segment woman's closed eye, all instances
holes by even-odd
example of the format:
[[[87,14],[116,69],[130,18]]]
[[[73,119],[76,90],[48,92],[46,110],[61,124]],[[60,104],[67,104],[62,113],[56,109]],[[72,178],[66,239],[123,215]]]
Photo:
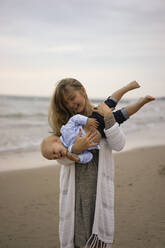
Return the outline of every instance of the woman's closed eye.
[[[75,98],[75,96],[71,96],[68,100],[69,101],[73,101]]]

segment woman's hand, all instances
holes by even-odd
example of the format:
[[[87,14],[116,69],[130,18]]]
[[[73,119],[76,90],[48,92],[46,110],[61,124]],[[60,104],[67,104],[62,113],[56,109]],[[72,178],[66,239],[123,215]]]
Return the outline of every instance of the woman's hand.
[[[59,137],[55,136],[50,136],[46,138],[42,141],[41,146],[41,152],[44,157],[50,160],[57,159],[59,159],[66,156],[67,150],[63,145],[60,140]]]
[[[95,138],[97,134],[96,130],[91,130],[93,131],[88,132],[83,136],[81,138],[82,131],[80,130],[78,135],[77,136],[75,140],[75,144],[73,145],[73,149],[74,153],[78,153],[77,154],[90,147],[93,147],[98,145],[98,143],[92,143]]]
[[[114,108],[111,108],[107,106],[103,101],[102,103],[98,105],[98,106],[93,108],[94,113],[95,112],[97,112],[101,115],[105,117],[104,118],[108,117],[108,116],[112,115],[112,110],[113,112]]]
[[[87,120],[86,127],[87,129],[96,128],[98,127],[98,123],[96,119],[94,118],[88,118]]]

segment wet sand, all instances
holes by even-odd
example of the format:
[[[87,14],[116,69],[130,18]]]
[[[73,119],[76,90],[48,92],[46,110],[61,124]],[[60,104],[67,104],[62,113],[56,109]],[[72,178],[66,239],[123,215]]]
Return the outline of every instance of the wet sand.
[[[137,148],[114,154],[116,167],[115,178],[115,242],[112,248],[165,248],[165,196],[164,192],[165,186],[165,145],[158,146]],[[0,248],[59,248],[58,228],[59,172],[60,168],[55,161],[48,161],[42,158],[42,167],[32,168],[20,170],[0,172]],[[38,163],[41,158],[39,153],[24,153],[26,154],[3,155],[0,159],[0,163],[13,164],[24,163],[28,168],[28,163]]]

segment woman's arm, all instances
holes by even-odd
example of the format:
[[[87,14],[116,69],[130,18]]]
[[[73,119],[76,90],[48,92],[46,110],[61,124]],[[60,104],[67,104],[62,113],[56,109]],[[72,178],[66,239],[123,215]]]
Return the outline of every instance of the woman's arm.
[[[120,151],[124,148],[125,144],[125,136],[121,128],[117,122],[111,127],[112,128],[106,129],[104,130],[108,144],[111,149],[116,151]]]
[[[103,116],[104,116],[105,124],[105,130],[104,130],[107,140],[108,143],[111,148],[112,149],[118,151],[119,151],[123,149],[125,144],[125,136],[121,128],[120,128],[118,123],[116,123],[115,119],[112,112],[113,109],[111,109],[104,103],[102,103],[98,105],[99,106],[95,108],[94,111],[96,111]]]

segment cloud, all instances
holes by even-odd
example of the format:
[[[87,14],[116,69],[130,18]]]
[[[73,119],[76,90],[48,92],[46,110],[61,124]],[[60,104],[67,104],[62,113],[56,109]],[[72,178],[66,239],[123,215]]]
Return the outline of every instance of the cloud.
[[[38,28],[38,32],[48,25],[50,29],[62,28],[71,30],[79,28],[80,34],[82,29],[84,31],[93,29],[93,32],[104,30],[108,28],[113,32],[121,32],[129,29],[136,29],[141,25],[141,31],[146,28],[146,26],[154,24],[155,22],[163,27],[162,20],[165,20],[164,14],[165,6],[164,1],[158,0],[157,1],[153,0],[149,1],[136,0],[114,1],[102,0],[96,1],[92,0],[88,1],[76,0],[64,1],[42,0],[31,0],[27,1],[23,0],[12,0],[1,1],[1,20],[2,26],[7,26],[11,33],[14,25],[20,27],[20,31],[26,34],[26,28],[24,31],[21,27],[22,23],[26,24],[27,30],[30,26],[32,32]],[[92,35],[91,31],[88,36]],[[43,29],[46,33],[47,29]],[[16,32],[16,28],[13,31]]]
[[[32,82],[46,80],[51,80],[55,77],[61,77],[69,75],[85,79],[87,77],[98,85],[102,78],[108,83],[109,74],[115,83],[121,77],[126,80],[132,77],[136,74],[146,78],[150,71],[154,73],[153,80],[160,74],[163,81],[163,66],[165,62],[165,32],[164,28],[165,14],[165,5],[164,0],[146,0],[145,2],[141,0],[121,0],[117,1],[99,0],[64,0],[60,1],[54,0],[31,0],[27,1],[23,0],[4,0],[0,2],[0,51],[1,55],[0,68],[6,81],[16,80]]]

